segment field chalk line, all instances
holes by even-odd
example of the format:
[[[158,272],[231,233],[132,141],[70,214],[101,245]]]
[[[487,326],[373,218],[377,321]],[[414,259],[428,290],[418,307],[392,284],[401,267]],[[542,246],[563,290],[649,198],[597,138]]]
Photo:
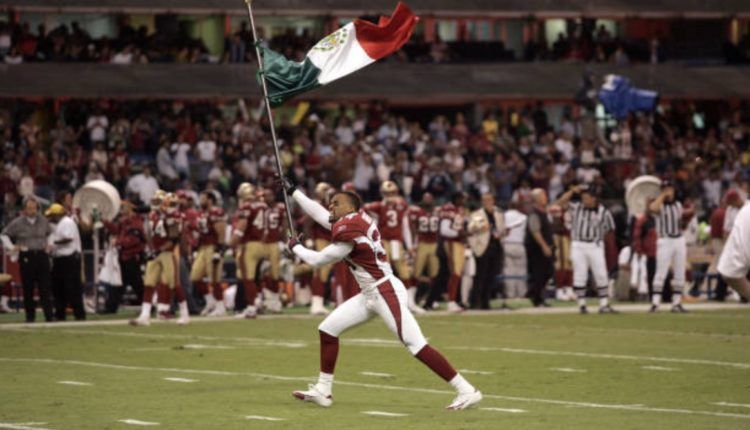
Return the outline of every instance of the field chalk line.
[[[122,419],[117,421],[125,424],[141,426],[157,426],[160,424],[157,422],[152,422],[144,421],[133,419]]]
[[[254,415],[248,415],[244,418],[251,420],[272,421],[276,422],[279,421],[285,421],[285,419],[283,418],[273,417]]]
[[[379,411],[361,411],[362,414],[373,416],[392,417],[403,417],[408,416],[408,414],[398,413],[394,413]]]

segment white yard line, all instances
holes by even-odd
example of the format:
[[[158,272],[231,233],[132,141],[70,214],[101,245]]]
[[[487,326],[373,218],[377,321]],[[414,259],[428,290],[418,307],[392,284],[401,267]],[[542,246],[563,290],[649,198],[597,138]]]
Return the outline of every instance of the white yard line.
[[[394,413],[379,411],[361,411],[362,414],[373,416],[392,417],[403,417],[408,416],[408,414],[398,413]]]
[[[750,404],[741,404],[735,403],[721,402],[716,402],[711,404],[721,406],[735,407],[750,408]]]
[[[111,320],[77,321],[48,323],[38,322],[30,325],[25,323],[18,323],[0,324],[0,329],[23,328],[27,329],[50,328],[58,329],[74,327],[117,326],[125,326],[129,323],[127,319]],[[463,315],[476,316],[490,316],[503,315],[508,316],[524,314],[541,315],[574,314],[580,312],[576,306],[567,306],[563,307],[541,308],[521,308],[509,313],[501,310],[477,311],[468,310],[462,313]],[[691,311],[748,310],[748,305],[728,303],[697,303],[686,305]],[[263,315],[261,319],[288,319],[305,320],[309,319],[320,320],[322,317],[306,314],[280,314],[278,315]],[[646,304],[617,304],[617,309],[622,313],[646,313],[650,305]],[[217,322],[238,321],[232,316],[216,318],[191,318],[191,324],[200,324]],[[431,311],[421,318],[429,319],[452,315],[446,311]],[[750,312],[748,316],[742,315],[716,315],[716,317],[745,319],[750,318]],[[690,313],[682,317],[689,318],[701,318],[706,316],[696,313]],[[151,324],[172,324],[172,322],[164,322],[153,319]]]
[[[680,370],[676,368],[657,366],[642,366],[641,368],[646,370],[663,371],[670,372],[676,371]]]
[[[223,345],[216,345],[196,344],[187,344],[179,346],[185,349],[204,350],[212,349],[219,350],[230,350],[235,349],[235,347]]]
[[[479,408],[480,410],[491,411],[499,412],[516,413],[524,413],[529,411],[527,411],[522,409],[504,408],[491,407],[488,407],[484,408]]]
[[[141,426],[157,426],[160,424],[157,422],[152,422],[144,421],[133,419],[122,419],[117,421],[125,424]]]
[[[253,415],[249,415],[244,417],[247,419],[252,420],[273,421],[285,421],[285,419],[283,418],[272,417],[264,416]]]
[[[18,358],[0,357],[0,362],[34,363],[59,365],[60,364],[89,367],[122,370],[214,375],[219,376],[242,376],[260,379],[270,379],[282,381],[311,382],[317,377],[297,377],[246,372],[240,372],[178,368],[165,368],[121,365],[108,363],[37,358]],[[649,407],[641,405],[623,405],[550,399],[499,395],[485,393],[484,397],[490,399],[547,404],[566,406],[602,409],[625,410],[639,412],[648,412],[672,414],[694,415],[733,418],[750,419],[750,414],[731,413],[686,409]],[[455,395],[454,390],[443,390],[354,382],[337,380],[335,384],[366,388],[442,395],[447,396]]]
[[[570,368],[550,368],[550,370],[559,372],[568,373],[585,373],[588,371],[584,369]]]
[[[38,426],[48,424],[45,422],[30,422],[28,423],[0,423],[0,429],[23,430],[52,430],[47,428],[41,427],[36,427]]]
[[[185,378],[169,377],[165,377],[164,380],[172,382],[189,383],[199,382],[197,381],[199,380]]]
[[[58,381],[57,383],[59,384],[77,386],[90,386],[94,385],[91,383],[76,381],[69,381],[65,380],[67,381]]]
[[[368,371],[364,371],[359,373],[362,375],[367,376],[390,378],[394,377],[394,375],[388,373],[372,372]]]
[[[560,356],[568,356],[592,358],[611,359],[664,362],[706,365],[710,365],[728,367],[732,367],[742,369],[750,369],[750,363],[743,363],[696,359],[692,359],[668,357],[638,356],[631,355],[613,354],[590,353],[569,351],[543,350],[497,347],[479,347],[449,346],[444,349],[480,351],[487,352],[497,351],[502,352],[528,354]]]
[[[464,369],[459,369],[459,372],[466,374],[488,375],[491,375],[495,372],[485,371],[476,370]]]

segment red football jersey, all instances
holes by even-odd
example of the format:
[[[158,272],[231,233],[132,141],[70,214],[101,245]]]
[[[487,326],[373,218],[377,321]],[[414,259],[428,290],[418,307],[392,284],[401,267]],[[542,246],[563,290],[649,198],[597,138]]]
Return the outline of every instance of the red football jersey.
[[[464,210],[462,207],[458,207],[451,203],[447,203],[440,208],[439,211],[440,222],[446,219],[451,220],[451,228],[460,234],[456,237],[449,237],[441,236],[445,241],[456,242],[462,242],[465,234],[465,230],[464,226],[466,218],[464,214]]]
[[[275,243],[281,241],[283,236],[284,225],[285,207],[283,203],[279,202],[269,207],[266,211],[266,221],[265,225],[266,229],[264,239],[264,243]]]
[[[417,235],[417,239],[419,243],[436,243],[438,238],[440,220],[439,211],[436,207],[429,212],[422,208],[417,206],[413,206],[409,208],[409,220],[412,225],[416,225]]]
[[[346,216],[334,223],[332,230],[332,241],[352,244],[353,248],[349,255],[345,258],[357,282],[363,290],[373,288],[373,284],[382,278],[393,274],[387,255],[381,241],[380,234],[374,221],[368,214],[361,211]]]
[[[267,205],[262,202],[246,202],[241,204],[237,211],[237,219],[247,219],[246,227],[240,242],[244,243],[252,241],[262,241],[265,231],[265,212],[267,209]]]
[[[226,218],[224,210],[219,207],[213,207],[206,211],[201,211],[197,223],[197,230],[199,234],[199,246],[210,245],[215,245],[219,243],[219,238],[214,226],[216,223],[224,221]]]
[[[177,227],[180,233],[182,233],[183,219],[182,215],[178,212],[173,214],[160,214],[152,211],[149,215],[149,221],[151,232],[151,247],[153,251],[160,251],[164,246],[173,241],[169,237],[169,231],[173,226]]]
[[[408,210],[408,206],[404,200],[400,199],[396,201],[381,201],[370,203],[364,206],[364,210],[377,218],[377,223],[382,235],[382,239],[387,240],[393,240],[404,241],[404,236],[403,232],[404,224],[404,218]]]
[[[191,248],[198,245],[200,235],[199,228],[199,223],[202,213],[198,210],[193,208],[189,208],[181,212],[184,222],[183,229],[189,245]]]

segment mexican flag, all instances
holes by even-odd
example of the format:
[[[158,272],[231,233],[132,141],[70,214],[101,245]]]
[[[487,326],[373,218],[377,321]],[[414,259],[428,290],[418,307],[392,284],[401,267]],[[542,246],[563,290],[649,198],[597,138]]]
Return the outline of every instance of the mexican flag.
[[[358,19],[344,26],[321,40],[306,54],[306,58],[301,62],[289,61],[282,55],[270,49],[262,48],[265,76],[271,106],[275,107],[298,94],[314,89],[350,74],[400,49],[409,39],[419,18],[403,3],[399,3],[390,17],[381,17],[378,25]]]

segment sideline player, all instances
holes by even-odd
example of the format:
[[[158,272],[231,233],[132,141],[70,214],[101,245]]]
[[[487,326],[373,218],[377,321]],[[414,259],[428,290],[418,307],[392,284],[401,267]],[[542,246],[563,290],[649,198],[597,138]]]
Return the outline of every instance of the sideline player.
[[[199,197],[200,211],[196,220],[195,227],[198,234],[197,254],[192,266],[190,277],[192,283],[198,286],[198,290],[202,292],[206,301],[206,305],[201,315],[215,317],[227,315],[223,299],[223,292],[219,283],[222,274],[226,223],[226,215],[221,207],[216,206],[216,197],[211,191],[203,191]],[[203,282],[204,278],[208,278],[208,282]]]
[[[746,203],[736,216],[731,232],[724,246],[717,268],[719,272],[727,283],[741,295],[746,299],[750,300],[750,282],[747,278],[747,275],[750,270],[750,203]]]
[[[451,202],[444,205],[440,208],[440,233],[447,258],[447,263],[450,271],[450,275],[448,283],[448,303],[447,308],[448,312],[463,312],[463,307],[458,302],[459,292],[465,261],[466,211],[464,207],[466,196],[463,192],[457,192],[452,195]]]
[[[435,207],[433,194],[427,192],[422,197],[421,206],[411,206],[409,213],[410,221],[417,233],[416,256],[412,284],[416,286],[419,281],[430,285],[430,289],[434,288],[432,284],[438,275],[440,268],[439,259],[437,255],[437,248],[440,218],[439,209]],[[414,303],[415,308],[410,310],[418,314],[426,312],[422,308],[416,305],[416,288],[411,288],[409,292],[409,300]],[[425,269],[428,274],[424,276]]]
[[[285,207],[283,203],[277,201],[275,193],[270,189],[263,189],[262,194],[263,198],[267,206],[266,214],[265,231],[263,242],[264,246],[263,255],[269,262],[269,270],[262,280],[263,290],[263,304],[265,309],[272,313],[280,313],[282,310],[282,304],[279,295],[280,267],[281,255],[280,244],[285,226]]]
[[[581,314],[588,314],[585,295],[589,269],[593,274],[600,302],[599,313],[617,313],[608,303],[608,277],[604,245],[604,237],[607,232],[614,230],[615,226],[611,213],[598,200],[596,191],[590,187],[574,186],[560,197],[556,202],[563,210],[567,209],[571,211],[572,219],[571,235],[572,239],[570,256],[573,264],[573,282]],[[580,196],[580,201],[570,201],[575,196]]]
[[[333,195],[329,208],[330,212],[306,196],[287,180],[282,180],[287,191],[306,213],[322,226],[333,231],[332,243],[321,251],[313,251],[303,246],[297,238],[289,238],[289,250],[313,267],[341,260],[346,261],[360,286],[361,292],[335,309],[319,326],[320,342],[321,371],[317,383],[309,386],[308,390],[293,392],[294,397],[326,407],[332,404],[332,392],[333,376],[339,348],[339,336],[347,330],[369,320],[374,314],[378,314],[411,352],[417,358],[456,389],[458,395],[447,408],[455,410],[467,408],[480,402],[483,395],[460,375],[440,353],[428,345],[417,322],[407,306],[406,290],[402,282],[394,275],[381,242],[381,236],[373,219],[360,209],[361,203],[357,195],[349,192],[339,192]]]
[[[239,201],[239,206],[235,215],[236,219],[230,244],[232,246],[239,246],[239,254],[237,259],[241,274],[238,280],[244,287],[246,304],[244,311],[237,313],[234,317],[252,319],[257,316],[257,309],[255,303],[257,296],[256,271],[258,264],[262,258],[264,245],[262,241],[265,231],[265,211],[267,207],[265,203],[257,200],[256,188],[252,184],[245,182],[238,187],[237,194]]]

